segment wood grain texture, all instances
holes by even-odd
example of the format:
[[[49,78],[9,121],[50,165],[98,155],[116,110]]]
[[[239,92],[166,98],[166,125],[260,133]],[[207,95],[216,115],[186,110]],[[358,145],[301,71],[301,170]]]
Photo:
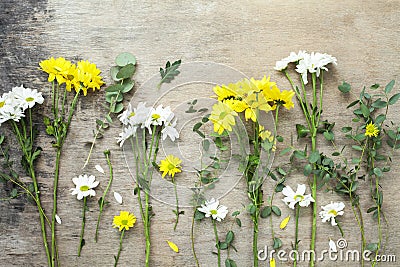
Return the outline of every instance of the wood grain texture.
[[[375,83],[385,84],[392,79],[399,80],[400,2],[396,0],[380,1],[293,1],[185,1],[146,1],[120,0],[107,1],[97,0],[72,0],[67,2],[59,0],[38,1],[0,0],[0,73],[1,93],[21,84],[37,89],[49,96],[49,86],[44,75],[38,69],[38,62],[51,56],[62,56],[72,60],[85,59],[95,63],[103,72],[106,82],[110,83],[108,72],[117,54],[124,51],[132,52],[138,59],[135,91],[139,89],[167,61],[181,58],[183,62],[210,61],[228,65],[251,77],[260,78],[264,75],[271,75],[281,88],[290,88],[286,79],[272,69],[276,61],[299,49],[324,52],[334,55],[338,60],[338,66],[329,70],[325,80],[327,85],[325,99],[324,119],[335,121],[337,130],[347,124],[352,114],[345,108],[351,100],[339,94],[336,88],[345,79],[357,90]],[[119,232],[111,227],[112,219],[122,209],[130,210],[140,217],[137,199],[132,196],[133,184],[123,153],[114,140],[121,128],[117,123],[108,130],[105,138],[100,140],[86,169],[81,170],[89,148],[85,144],[91,139],[96,119],[101,117],[104,111],[101,106],[103,94],[91,94],[79,102],[62,155],[58,201],[62,224],[57,226],[57,233],[61,266],[111,266],[118,249]],[[42,245],[37,209],[24,199],[16,199],[9,202],[0,202],[0,251],[0,266],[45,266],[46,260]],[[190,246],[191,209],[187,207],[175,233],[173,229],[174,217],[172,207],[152,199],[155,215],[152,221],[152,266],[195,266]],[[90,200],[85,236],[86,242],[81,257],[77,257],[82,204],[70,195],[71,179],[83,172],[96,173],[93,165],[100,164],[105,170],[106,164],[102,151],[110,148],[115,171],[115,178],[109,196],[112,203],[105,210],[100,229],[100,236],[97,245],[93,239],[98,210],[97,197]],[[384,208],[390,226],[386,253],[400,255],[400,234],[398,207],[400,202],[399,165],[400,156],[395,154],[392,174],[381,181],[385,196]],[[41,116],[50,112],[48,103],[37,111],[36,122],[40,130],[39,144],[44,150],[37,164],[43,204],[49,215],[51,210],[51,195],[55,152],[41,122]],[[144,252],[143,225],[139,219],[136,226],[126,234],[119,266],[144,266]],[[196,251],[202,266],[216,266],[211,222],[201,222],[195,226]],[[242,216],[243,228],[235,228],[237,253],[231,251],[231,256],[241,266],[251,266],[251,222],[248,216]],[[280,130],[287,143],[295,133],[294,124],[304,120],[297,104],[293,111],[282,113]],[[221,200],[232,212],[248,202],[243,179]],[[342,223],[350,249],[359,248],[359,230],[346,201],[347,208]],[[328,248],[329,237],[335,240],[340,236],[338,230],[318,221],[317,249]],[[300,249],[308,248],[310,237],[311,210],[305,210],[301,220]],[[212,95],[211,86],[200,88],[182,87],[182,93],[169,100],[176,106],[192,98],[193,89],[205,95]],[[290,249],[294,231],[293,220],[284,232],[278,229],[279,220],[275,219],[275,228],[286,250]],[[259,248],[272,245],[268,220],[261,220]],[[348,201],[336,195],[319,192],[320,204],[341,200]],[[368,216],[364,216],[368,237],[376,236],[376,223]],[[324,261],[317,266],[360,266],[355,261],[349,263]],[[112,198],[112,191],[118,191],[124,198],[124,204],[118,205]],[[174,241],[180,248],[179,254],[172,253],[165,240]],[[361,197],[364,211],[372,205],[369,193]],[[229,218],[218,228],[224,234],[231,226],[233,220]],[[295,175],[287,182],[291,185],[305,181],[303,175]],[[105,176],[97,175],[100,182],[98,193],[105,189],[107,180]],[[275,203],[283,209],[283,216],[292,214],[278,199]],[[394,109],[389,118],[399,122],[400,114]],[[319,144],[323,151],[330,151],[327,143],[322,140]],[[285,157],[278,157],[273,165],[285,162]],[[264,192],[271,192],[271,185],[266,182]],[[339,134],[338,143],[345,144],[346,140]],[[383,263],[382,266],[399,266],[395,263]],[[0,197],[5,195],[6,186],[0,190]],[[366,183],[361,189],[368,193],[369,187]],[[282,262],[277,266],[290,266],[290,262]],[[259,266],[269,266],[265,261]],[[134,98],[144,97],[136,94]]]

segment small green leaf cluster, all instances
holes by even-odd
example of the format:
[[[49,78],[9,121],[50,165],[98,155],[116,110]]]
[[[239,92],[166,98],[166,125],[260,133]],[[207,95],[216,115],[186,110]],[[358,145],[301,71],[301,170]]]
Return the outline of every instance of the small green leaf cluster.
[[[157,87],[160,88],[163,83],[170,83],[174,78],[180,74],[180,72],[178,69],[181,64],[181,60],[177,60],[171,64],[170,61],[167,61],[165,68],[166,69],[160,68],[160,71],[161,79]]]

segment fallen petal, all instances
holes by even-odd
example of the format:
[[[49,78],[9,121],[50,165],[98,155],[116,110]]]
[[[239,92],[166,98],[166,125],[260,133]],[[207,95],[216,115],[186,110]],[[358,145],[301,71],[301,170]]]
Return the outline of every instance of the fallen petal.
[[[116,192],[114,192],[114,197],[116,201],[120,204],[122,204],[123,200],[122,196],[118,193]]]
[[[104,169],[99,165],[95,165],[95,169],[100,172],[100,173],[105,174]]]
[[[177,253],[179,252],[179,250],[178,246],[174,243],[170,241],[166,240],[168,241],[166,241],[172,250]]]

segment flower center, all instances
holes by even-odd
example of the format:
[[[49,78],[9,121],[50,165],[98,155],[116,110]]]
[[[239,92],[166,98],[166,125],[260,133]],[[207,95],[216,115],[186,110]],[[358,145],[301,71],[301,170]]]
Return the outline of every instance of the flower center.
[[[25,99],[27,102],[31,102],[35,100],[33,99],[35,98],[29,97]]]
[[[153,114],[152,116],[153,120],[156,120],[160,118],[162,116],[158,114]]]
[[[135,113],[133,112],[131,112],[128,117],[129,118],[133,117],[134,115],[135,117]]]
[[[127,225],[128,224],[128,220],[121,220],[121,225]]]
[[[299,201],[299,202],[303,200],[304,198],[304,196],[302,195],[295,195],[294,198],[295,201]]]
[[[334,215],[332,216],[337,216],[337,211],[335,210],[331,210],[327,213],[330,214]]]
[[[171,170],[175,169],[175,165],[171,163],[168,164],[168,169]]]
[[[216,215],[217,214],[217,210],[210,210],[210,212],[212,215]]]
[[[84,185],[80,187],[80,191],[87,191],[91,188],[89,186],[85,185]]]
[[[1,108],[5,105],[5,101],[1,102],[0,103],[0,108]]]

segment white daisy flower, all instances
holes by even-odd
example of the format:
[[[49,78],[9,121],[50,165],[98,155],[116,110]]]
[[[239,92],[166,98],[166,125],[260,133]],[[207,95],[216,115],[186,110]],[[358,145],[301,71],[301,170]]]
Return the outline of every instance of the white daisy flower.
[[[44,98],[42,97],[42,93],[37,91],[36,89],[24,88],[23,84],[19,87],[13,87],[12,90],[13,93],[15,98],[21,101],[22,107],[24,110],[28,108],[32,108],[36,103],[41,104],[44,102]]]
[[[129,103],[127,108],[126,108],[124,112],[123,112],[119,115],[118,116],[118,117],[122,124],[127,125],[128,125],[129,121],[129,118],[134,115],[133,112],[132,108],[131,103]]]
[[[71,194],[73,195],[77,195],[77,199],[79,200],[83,199],[83,197],[91,196],[95,196],[96,195],[95,190],[93,190],[99,183],[99,181],[95,181],[95,176],[91,175],[89,175],[89,176],[85,174],[86,175],[79,175],[79,177],[76,177],[72,179],[72,180],[76,187],[71,189]]]
[[[141,128],[144,128],[145,124],[147,120],[150,115],[151,111],[151,107],[146,107],[146,103],[144,102],[140,102],[137,107],[133,110],[133,114],[130,114],[133,116],[130,116],[130,124],[133,125],[141,125]]]
[[[23,117],[25,117],[25,116],[22,109],[18,106],[7,106],[7,107],[0,111],[0,124],[4,122],[9,120],[13,120],[17,122]]]
[[[156,107],[156,109],[152,108],[151,107],[150,115],[147,119],[145,123],[146,129],[147,127],[150,134],[152,133],[152,127],[156,125],[159,126],[163,125],[167,120],[173,113],[168,105],[166,108],[163,108],[162,104]]]
[[[295,193],[290,186],[286,186],[282,191],[282,192],[285,196],[286,197],[282,200],[290,207],[288,208],[294,209],[295,206],[298,202],[301,207],[308,207],[311,202],[315,202],[315,201],[311,196],[311,194],[305,195],[306,187],[307,186],[303,184],[299,184]]]
[[[297,55],[295,52],[291,52],[289,56],[281,60],[276,62],[276,66],[273,68],[276,70],[281,71],[287,68],[288,64],[291,63],[297,62],[302,59],[303,59],[305,54],[306,54],[306,51],[301,51],[301,49]]]
[[[165,123],[165,127],[164,127],[161,132],[162,136],[162,140],[164,140],[168,137],[174,142],[176,138],[179,138],[179,134],[175,127],[176,127],[176,123],[177,119],[173,120],[174,115],[172,112],[171,117],[171,119],[167,119],[169,120]]]
[[[120,147],[122,147],[124,143],[128,138],[136,136],[137,126],[128,125],[128,127],[123,128],[123,129],[122,133],[120,133],[118,138],[117,139],[117,143],[120,143]]]
[[[345,208],[345,204],[342,202],[331,202],[331,203],[325,206],[322,206],[322,210],[319,214],[322,219],[322,222],[325,222],[330,220],[332,226],[336,226],[337,224],[335,218],[336,216],[341,215],[341,217],[344,213],[343,209]]]
[[[205,214],[205,217],[212,217],[212,219],[219,221],[223,220],[226,216],[228,212],[228,208],[222,205],[219,205],[219,201],[213,198],[209,201],[206,201],[204,205],[203,203],[200,208],[198,208],[199,211]]]

